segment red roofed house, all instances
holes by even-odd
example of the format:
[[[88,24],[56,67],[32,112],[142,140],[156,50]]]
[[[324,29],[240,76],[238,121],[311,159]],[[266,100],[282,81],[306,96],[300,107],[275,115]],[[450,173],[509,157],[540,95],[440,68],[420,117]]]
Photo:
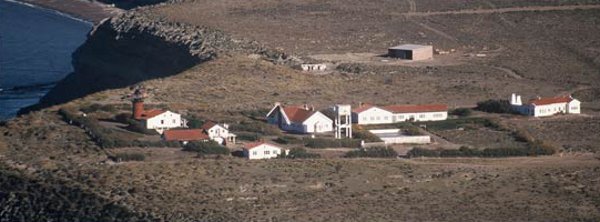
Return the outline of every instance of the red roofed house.
[[[251,143],[245,144],[244,148],[243,149],[244,157],[248,158],[249,159],[268,159],[275,158],[280,155],[283,153],[281,152],[286,152],[288,151],[280,147],[268,143],[262,142],[254,142],[256,143]]]
[[[185,144],[191,141],[207,141],[210,139],[208,135],[204,133],[205,132],[201,129],[186,129],[182,130],[165,130],[162,136],[163,140],[168,141],[176,141],[181,142]]]
[[[314,133],[333,132],[333,120],[322,113],[306,105],[302,106],[291,106],[285,107],[278,103],[275,104],[275,105],[266,116],[268,123],[278,125],[280,129],[288,132],[303,133]]]
[[[580,109],[581,102],[571,96],[565,96],[546,98],[539,98],[533,99],[528,102],[523,104],[521,100],[521,96],[513,93],[510,101],[512,106],[514,110],[522,114],[531,116],[538,117],[550,116],[561,113],[570,114],[580,114],[581,110]]]
[[[227,124],[219,124],[209,121],[204,124],[201,127],[211,140],[213,140],[220,144],[231,143],[235,143],[236,139],[237,136],[234,134],[229,132],[229,125]]]
[[[360,125],[373,124],[388,124],[407,121],[435,121],[446,120],[448,115],[447,114],[448,106],[441,104],[417,105],[392,105],[380,107],[366,104],[352,110],[352,118],[354,122]]]

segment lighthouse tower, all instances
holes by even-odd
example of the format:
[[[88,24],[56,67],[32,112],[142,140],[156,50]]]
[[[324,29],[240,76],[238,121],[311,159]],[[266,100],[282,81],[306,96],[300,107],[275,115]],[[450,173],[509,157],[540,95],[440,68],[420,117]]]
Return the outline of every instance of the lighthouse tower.
[[[335,138],[339,139],[344,138],[352,138],[352,116],[351,105],[342,105],[338,104],[333,107],[333,109],[335,114],[335,118],[334,122],[335,126]]]
[[[144,111],[144,99],[145,99],[147,95],[144,88],[140,86],[136,86],[134,92],[131,96],[132,106],[132,118],[136,120],[140,120]]]

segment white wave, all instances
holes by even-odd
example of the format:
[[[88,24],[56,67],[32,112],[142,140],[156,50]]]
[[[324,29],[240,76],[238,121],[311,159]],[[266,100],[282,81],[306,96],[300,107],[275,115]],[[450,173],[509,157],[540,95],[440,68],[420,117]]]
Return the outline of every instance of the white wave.
[[[77,21],[81,22],[86,23],[93,26],[94,24],[93,22],[89,21],[79,18],[73,16],[66,13],[61,12],[57,10],[41,7],[40,6],[29,3],[16,0],[2,0],[4,1],[18,4],[33,8],[34,8],[47,11],[64,17]]]

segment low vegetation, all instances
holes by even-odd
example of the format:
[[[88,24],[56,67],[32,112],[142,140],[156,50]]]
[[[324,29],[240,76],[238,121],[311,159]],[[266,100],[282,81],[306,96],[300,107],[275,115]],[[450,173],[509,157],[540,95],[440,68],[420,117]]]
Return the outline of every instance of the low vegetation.
[[[185,145],[183,149],[185,151],[195,152],[199,154],[200,155],[228,155],[230,154],[230,150],[225,147],[220,145],[217,143],[213,141],[208,141],[210,142],[190,142]]]
[[[440,131],[443,130],[452,130],[461,128],[466,129],[476,128],[481,127],[487,127],[492,129],[503,130],[503,128],[495,121],[491,119],[485,118],[480,118],[472,118],[450,119],[442,121],[438,121],[424,122],[428,130]]]
[[[477,106],[475,109],[480,111],[492,113],[514,113],[514,112],[511,105],[508,100],[498,100],[490,99],[485,101],[479,102],[478,101]]]
[[[408,152],[407,156],[410,158],[419,157],[506,157],[529,156],[533,156],[552,155],[556,153],[556,149],[544,143],[538,142],[535,143],[523,148],[495,148],[477,149],[466,147],[464,146],[458,149],[434,149],[414,148]]]
[[[354,129],[352,133],[353,138],[363,140],[366,142],[382,142],[382,140],[378,137],[372,133],[367,130]]]
[[[374,148],[361,149],[347,152],[344,156],[344,157],[349,158],[359,158],[363,157],[372,158],[394,158],[398,156],[397,152],[391,148],[379,147],[372,147]]]
[[[279,156],[280,158],[289,159],[311,159],[320,158],[320,155],[315,153],[310,153],[304,148],[292,148],[286,156],[285,153]]]
[[[118,162],[137,161],[144,161],[146,156],[142,153],[136,152],[132,152],[128,153],[118,153],[110,157],[113,161]]]
[[[315,148],[357,148],[361,147],[361,140],[355,139],[344,139],[324,138],[306,138],[304,139],[305,145],[306,147]]]
[[[472,114],[472,110],[468,108],[456,108],[458,109],[451,110],[449,113],[452,115],[462,117],[467,117],[471,115]]]

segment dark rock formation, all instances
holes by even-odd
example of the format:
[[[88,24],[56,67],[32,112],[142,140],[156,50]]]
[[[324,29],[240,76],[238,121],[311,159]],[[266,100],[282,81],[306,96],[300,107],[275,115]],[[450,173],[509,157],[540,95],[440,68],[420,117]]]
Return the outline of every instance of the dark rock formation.
[[[142,81],[174,75],[200,63],[214,58],[221,53],[234,51],[260,54],[266,59],[274,61],[283,61],[285,57],[284,53],[274,52],[266,49],[255,41],[235,40],[221,31],[212,28],[191,26],[185,24],[169,22],[153,18],[140,11],[132,11],[102,22],[91,31],[86,42],[73,53],[73,61],[74,71],[59,83],[35,105],[21,110],[20,114],[58,104],[64,103],[103,90],[127,87]]]

